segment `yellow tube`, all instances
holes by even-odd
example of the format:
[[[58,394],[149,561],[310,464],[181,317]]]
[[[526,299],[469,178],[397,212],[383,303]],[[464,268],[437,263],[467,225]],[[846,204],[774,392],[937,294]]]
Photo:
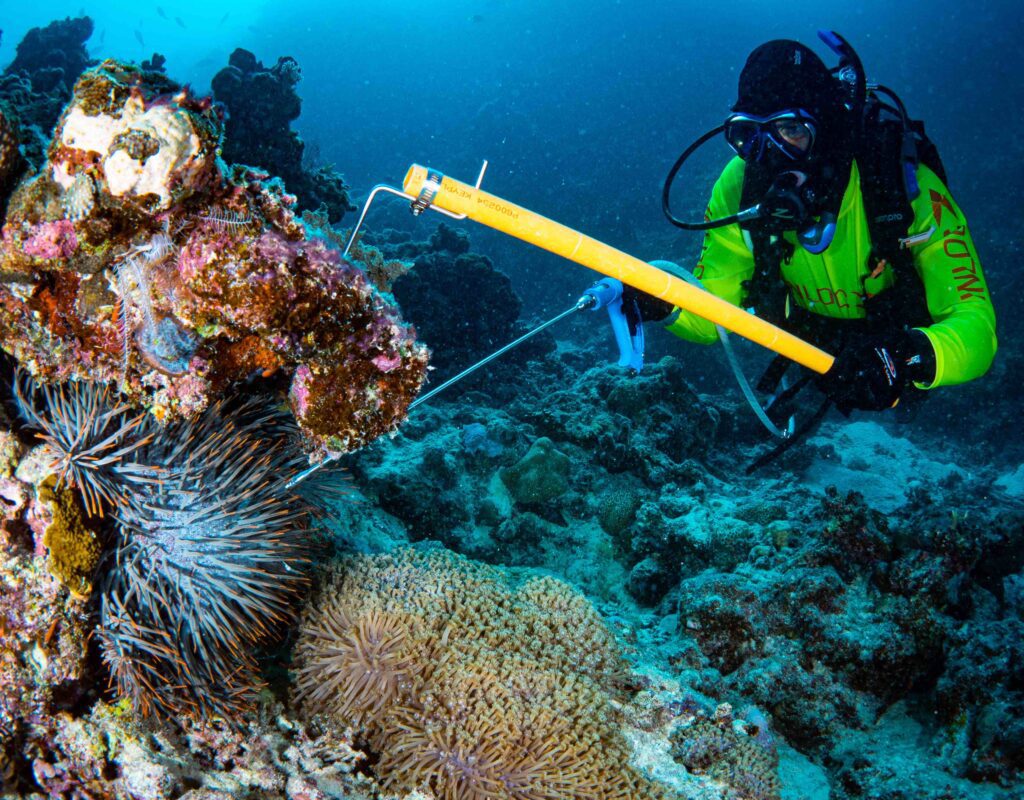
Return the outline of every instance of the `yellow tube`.
[[[403,180],[404,192],[415,197],[433,195],[430,204],[456,214],[462,214],[478,222],[607,275],[698,315],[819,373],[825,373],[832,366],[833,356],[744,310],[649,264],[579,232],[467,184],[442,175],[439,185],[435,178],[439,173],[419,165],[412,165]]]

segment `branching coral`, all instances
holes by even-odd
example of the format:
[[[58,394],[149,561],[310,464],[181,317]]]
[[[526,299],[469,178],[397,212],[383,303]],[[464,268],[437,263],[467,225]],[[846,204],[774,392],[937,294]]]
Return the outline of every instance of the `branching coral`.
[[[614,638],[587,602],[558,580],[534,579],[516,591],[498,571],[440,551],[424,552],[409,550],[396,554],[351,560],[324,590],[304,618],[298,645],[297,694],[307,712],[325,714],[339,724],[357,727],[379,759],[375,769],[393,791],[424,788],[443,800],[553,800],[661,797],[661,790],[629,766],[629,751],[615,724],[611,698],[621,662]]]

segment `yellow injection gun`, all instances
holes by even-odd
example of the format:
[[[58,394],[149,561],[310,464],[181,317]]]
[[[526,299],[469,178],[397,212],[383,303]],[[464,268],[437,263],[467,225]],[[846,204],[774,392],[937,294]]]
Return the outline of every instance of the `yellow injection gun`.
[[[700,316],[788,358],[818,373],[826,373],[833,363],[833,357],[824,351],[768,322],[679,278],[628,254],[561,224],[481,190],[478,186],[465,184],[430,168],[413,164],[403,180],[403,192],[413,199],[413,207],[421,210],[432,207],[460,218],[465,217],[573,261]]]

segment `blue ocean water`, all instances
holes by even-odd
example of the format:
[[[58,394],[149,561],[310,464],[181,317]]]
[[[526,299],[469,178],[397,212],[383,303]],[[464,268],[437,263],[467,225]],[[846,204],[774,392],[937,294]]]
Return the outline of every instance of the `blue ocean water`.
[[[431,4],[394,2],[105,3],[95,8],[59,1],[38,9],[11,3],[4,13],[4,63],[25,29],[86,10],[97,24],[89,49],[98,56],[142,60],[157,51],[167,56],[169,74],[203,92],[235,47],[245,47],[270,66],[281,55],[295,56],[302,69],[303,114],[295,125],[316,160],[337,165],[359,201],[378,182],[399,183],[409,164],[420,162],[472,183],[484,159],[489,160],[486,189],[643,257],[694,262],[701,242],[698,234],[678,234],[660,216],[659,194],[664,175],[683,147],[722,120],[735,99],[738,73],[753,46],[773,38],[793,38],[814,46],[830,65],[836,62],[815,35],[823,27],[841,32],[859,52],[869,77],[897,90],[940,147],[957,201],[966,210],[989,277],[1017,286],[1021,238],[1005,189],[1024,185],[1023,146],[1008,120],[1024,99],[1021,20],[1014,3],[944,3],[941,12],[928,3],[742,2],[726,5],[687,2],[513,2],[464,0]],[[591,279],[588,272],[479,227],[472,234],[484,253],[498,256],[531,310],[541,315],[557,312]],[[718,171],[732,153],[720,143],[704,148],[690,163],[675,191],[677,205],[698,218]],[[993,293],[997,309],[1003,311],[1007,292]]]
[[[4,63],[27,28],[85,10],[97,23],[89,48],[97,55],[142,60],[157,50],[168,57],[168,72],[202,91],[235,47],[245,47],[269,65],[282,55],[294,55],[303,69],[303,113],[296,127],[325,163],[336,163],[360,198],[374,183],[400,181],[409,163],[425,163],[471,182],[484,158],[490,161],[487,186],[493,192],[617,244],[667,235],[657,201],[662,179],[678,152],[699,134],[721,122],[735,98],[736,80],[747,52],[771,38],[796,38],[827,54],[814,35],[822,27],[839,31],[856,47],[871,77],[898,90],[913,115],[927,121],[930,134],[940,145],[959,203],[981,222],[975,235],[1007,253],[1019,239],[1003,194],[994,188],[1024,185],[1020,143],[1008,122],[1024,98],[1020,16],[1014,3],[930,3],[744,2],[735,3],[576,1],[548,3],[462,0],[434,3],[218,2],[135,3],[118,0],[94,8],[69,1],[36,7],[4,2]],[[680,201],[699,215],[716,169],[730,154],[722,144],[680,192]],[[695,253],[700,237],[692,236],[688,244]],[[559,271],[542,260],[544,274]]]
[[[941,150],[952,192],[969,219],[999,320],[1000,353],[989,376],[939,393],[908,427],[834,417],[790,463],[751,478],[742,474],[746,456],[762,443],[719,355],[652,329],[648,334],[648,364],[671,357],[633,382],[606,364],[616,357],[603,315],[567,323],[554,331],[557,367],[529,372],[524,358],[473,384],[474,391],[417,411],[399,435],[351,465],[366,506],[347,522],[352,549],[382,549],[386,543],[433,539],[472,557],[517,568],[541,567],[578,585],[629,639],[639,667],[656,665],[706,699],[749,699],[765,708],[796,747],[783,758],[783,798],[1019,798],[1023,735],[1019,653],[1024,556],[1019,509],[1024,495],[1024,440],[1018,426],[1021,319],[1012,302],[1023,288],[1024,229],[1017,198],[1024,185],[1024,142],[1015,119],[1024,99],[1024,23],[1013,3],[734,3],[496,0],[341,2],[56,2],[35,6],[0,3],[0,67],[8,63],[25,31],[59,18],[88,14],[95,23],[90,55],[138,62],[160,52],[169,76],[203,93],[238,46],[269,66],[285,55],[301,66],[302,113],[296,122],[310,165],[334,164],[358,206],[377,183],[399,184],[409,164],[426,164],[470,184],[486,158],[485,189],[645,259],[667,258],[691,266],[700,252],[701,234],[677,231],[662,218],[659,195],[666,172],[683,148],[727,116],[746,54],[769,38],[797,38],[834,63],[815,32],[834,28],[855,46],[871,78],[895,89]],[[462,222],[473,252],[490,258],[521,300],[519,332],[571,306],[595,273],[470,222]],[[732,152],[718,140],[691,160],[673,196],[677,211],[699,220],[712,185]],[[699,635],[717,620],[711,599],[732,598],[751,620],[749,648],[763,658],[741,675],[746,643],[736,653]],[[798,613],[781,601],[810,606],[837,580],[847,587],[821,631],[801,617],[800,653],[785,651],[772,615]],[[823,533],[844,535],[857,569],[829,562],[827,577],[798,572],[821,504]],[[939,729],[929,728],[930,699],[958,682],[999,687]],[[368,219],[369,230],[396,229],[419,243],[436,231],[437,216],[413,217],[397,202],[383,202]],[[914,536],[958,565],[949,587],[915,581]],[[455,296],[454,339],[484,336],[473,322],[496,314],[477,296]],[[934,599],[926,613],[945,616],[906,633],[892,607],[913,607],[917,591]],[[812,724],[831,715],[842,717],[847,741],[821,743]],[[741,344],[742,359],[752,369],[765,363],[764,352]],[[786,663],[801,664],[806,685],[780,678]],[[877,517],[841,497],[859,491]],[[992,658],[979,667],[966,654],[983,650]],[[881,568],[861,574],[858,557]],[[503,341],[464,349],[478,355]],[[445,364],[449,375],[470,362]]]

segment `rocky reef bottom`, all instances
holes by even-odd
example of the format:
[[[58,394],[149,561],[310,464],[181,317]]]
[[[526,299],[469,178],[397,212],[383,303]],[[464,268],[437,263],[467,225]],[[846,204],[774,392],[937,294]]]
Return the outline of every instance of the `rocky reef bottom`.
[[[46,454],[13,414],[0,445],[0,490],[4,519],[0,541],[0,776],[6,797],[228,798],[687,798],[745,800],[1016,798],[1024,796],[1024,516],[1019,467],[976,462],[971,447],[875,419],[829,419],[809,441],[749,476],[744,469],[767,445],[745,407],[730,393],[703,394],[693,387],[695,368],[669,355],[634,376],[604,363],[604,341],[595,332],[589,341],[559,340],[517,369],[419,407],[397,434],[349,457],[343,493],[313,485],[320,509],[309,521],[308,546],[288,551],[313,559],[308,581],[276,596],[293,607],[259,626],[243,659],[213,615],[175,629],[189,646],[167,655],[164,640],[136,626],[159,627],[164,614],[110,581],[113,521],[97,522],[46,475]],[[181,670],[157,682],[146,665]],[[189,655],[209,646],[212,661],[203,666]],[[219,651],[204,635],[222,636],[229,650]],[[166,570],[166,563],[149,555],[148,570]]]

